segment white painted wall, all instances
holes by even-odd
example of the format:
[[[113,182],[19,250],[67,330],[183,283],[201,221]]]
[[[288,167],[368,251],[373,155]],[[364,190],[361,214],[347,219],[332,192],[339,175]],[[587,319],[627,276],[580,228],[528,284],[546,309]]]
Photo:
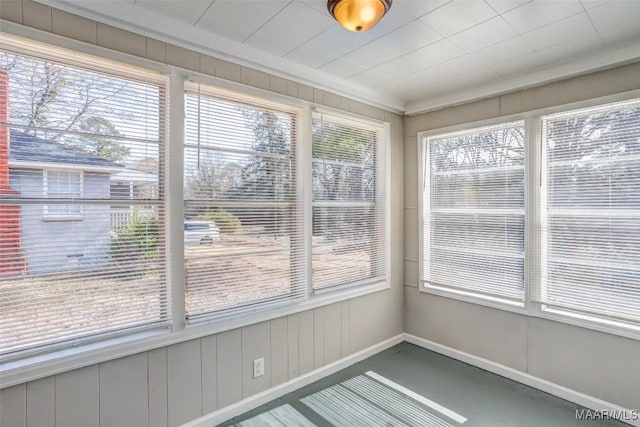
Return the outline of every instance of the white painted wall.
[[[539,318],[532,317],[418,292],[418,215],[417,132],[430,130],[616,94],[640,88],[640,62],[616,68],[458,106],[414,116],[407,116],[404,121],[405,141],[405,332],[517,369],[521,371],[631,409],[640,408],[640,341]]]
[[[403,332],[403,235],[404,212],[403,170],[404,156],[402,117],[344,97],[139,35],[79,17],[27,0],[1,0],[0,18],[59,35],[163,63],[169,64],[369,117],[387,121],[391,124],[391,186],[389,190],[391,210],[391,289],[288,316],[94,365],[0,390],[0,426],[16,427],[77,426],[87,427],[176,426],[311,371]],[[252,379],[252,360],[258,357],[265,357],[265,376]]]

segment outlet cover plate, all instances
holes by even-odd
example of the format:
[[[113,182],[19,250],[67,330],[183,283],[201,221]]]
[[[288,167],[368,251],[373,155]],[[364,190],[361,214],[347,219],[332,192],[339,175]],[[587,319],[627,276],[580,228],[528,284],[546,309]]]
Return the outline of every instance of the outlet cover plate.
[[[258,358],[260,359],[255,359],[253,362],[253,377],[256,378],[260,377],[264,375],[264,358]]]

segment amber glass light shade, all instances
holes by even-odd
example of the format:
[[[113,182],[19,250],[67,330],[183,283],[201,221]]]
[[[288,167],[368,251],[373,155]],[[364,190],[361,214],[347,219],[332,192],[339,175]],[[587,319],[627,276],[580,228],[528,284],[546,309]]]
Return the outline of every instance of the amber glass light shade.
[[[345,29],[356,32],[361,32],[366,31],[375,26],[391,7],[392,0],[328,0],[327,6],[330,13]]]

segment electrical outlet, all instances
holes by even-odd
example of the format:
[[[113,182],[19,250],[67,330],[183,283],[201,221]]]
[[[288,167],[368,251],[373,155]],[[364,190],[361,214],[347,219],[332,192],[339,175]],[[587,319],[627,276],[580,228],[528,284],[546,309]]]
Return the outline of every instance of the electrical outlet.
[[[253,374],[254,372],[253,378],[257,378],[264,375],[264,358],[260,358],[253,361]]]

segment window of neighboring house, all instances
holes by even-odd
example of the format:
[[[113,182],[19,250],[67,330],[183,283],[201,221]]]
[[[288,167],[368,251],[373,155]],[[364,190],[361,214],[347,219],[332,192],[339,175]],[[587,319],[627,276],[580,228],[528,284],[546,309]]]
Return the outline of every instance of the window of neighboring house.
[[[0,51],[0,101],[4,102],[0,119],[0,143],[9,148],[8,170],[0,170],[0,174],[11,174],[11,189],[0,188],[5,220],[13,226],[0,229],[4,243],[0,269],[0,360],[8,360],[114,336],[168,326],[171,318],[168,305],[165,225],[164,154],[167,78],[161,74],[11,37],[13,51]],[[133,190],[131,198],[118,197],[117,182],[128,182],[127,195],[132,187],[155,187],[143,197]],[[64,221],[81,217],[83,221]]]
[[[335,114],[313,113],[312,162],[313,199],[312,216],[313,237],[312,248],[313,289],[318,290],[339,286],[362,284],[385,280],[387,269],[386,242],[385,165],[385,128],[381,124],[346,118]]]
[[[524,122],[515,122],[426,137],[422,142],[422,234],[422,289],[459,294],[512,304],[522,305],[524,300],[525,141]]]
[[[83,173],[80,171],[63,171],[43,170],[44,188],[44,197],[51,199],[68,199],[77,203],[73,204],[61,204],[44,205],[44,212],[45,218],[50,218],[63,219],[68,218],[75,219],[82,216],[82,205],[76,202],[83,197]]]
[[[570,313],[576,316],[600,317],[609,321],[640,323],[640,101],[636,100],[603,106],[543,116],[543,163],[541,219],[542,226],[541,279],[533,293],[533,298],[542,303],[546,310]]]
[[[184,156],[185,212],[184,245],[186,287],[186,315],[188,322],[238,314],[297,300],[305,296],[306,288],[304,263],[303,222],[299,186],[300,161],[299,150],[300,109],[233,94],[224,94],[211,87],[194,83],[187,85],[185,97],[186,111]]]

